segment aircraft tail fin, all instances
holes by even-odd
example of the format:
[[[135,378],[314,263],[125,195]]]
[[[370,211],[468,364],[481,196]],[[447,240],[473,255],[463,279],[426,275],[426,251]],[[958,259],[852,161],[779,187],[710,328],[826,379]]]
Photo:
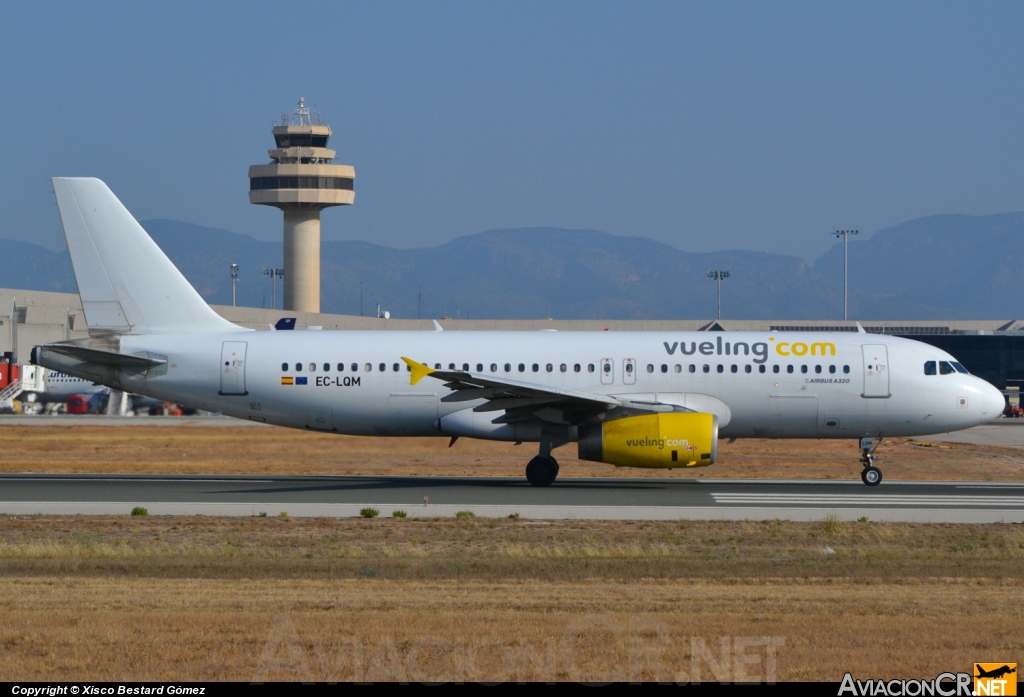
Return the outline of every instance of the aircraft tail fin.
[[[90,335],[170,333],[190,333],[240,330],[214,312],[144,230],[103,181],[93,178],[53,178],[52,182]]]

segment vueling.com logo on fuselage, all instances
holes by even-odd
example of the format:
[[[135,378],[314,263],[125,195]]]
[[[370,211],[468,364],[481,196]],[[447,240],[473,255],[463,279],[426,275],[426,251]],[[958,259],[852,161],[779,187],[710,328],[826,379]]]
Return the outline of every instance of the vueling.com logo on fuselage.
[[[668,355],[674,355],[677,349],[684,355],[750,356],[754,355],[753,363],[766,363],[770,345],[766,342],[734,342],[724,341],[722,337],[717,337],[716,341],[690,342],[662,342]],[[773,344],[777,355],[786,357],[797,356],[836,356],[836,345],[831,342],[795,342],[784,341]],[[770,337],[769,341],[774,342],[775,337]]]
[[[671,447],[676,447],[685,450],[696,451],[696,446],[690,445],[688,440],[684,439],[653,439],[649,437],[635,439],[626,439],[626,447],[656,447],[663,450],[666,446]]]

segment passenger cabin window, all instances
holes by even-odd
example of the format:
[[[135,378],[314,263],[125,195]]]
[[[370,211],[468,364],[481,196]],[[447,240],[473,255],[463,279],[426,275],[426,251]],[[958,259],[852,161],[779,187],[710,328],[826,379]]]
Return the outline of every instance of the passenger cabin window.
[[[787,365],[787,373],[793,373],[794,371],[794,366],[790,364],[791,365]]]
[[[476,366],[476,371],[479,372],[483,372],[484,369],[483,364],[478,363]]]
[[[386,364],[380,362],[379,367],[380,372],[385,372],[386,370]]]
[[[763,365],[759,365],[759,372],[761,373],[765,373],[766,371],[766,366],[762,364]]]
[[[358,372],[358,364],[356,363],[352,363],[351,366],[351,371],[354,372]]]
[[[588,372],[592,373],[595,372],[595,368],[594,364],[588,364]]]
[[[490,371],[493,372],[497,372],[498,367],[497,364],[492,363],[491,365],[490,363]]]
[[[679,364],[675,364],[674,367],[674,372],[677,373],[681,373],[683,367]]]
[[[448,368],[450,370],[454,370],[456,369],[456,365],[453,363],[449,363]]]
[[[733,373],[737,373],[738,371],[738,366],[735,364],[734,363],[731,367],[731,372]]]
[[[752,372],[752,366],[748,364],[744,367],[745,371],[748,374]]]
[[[834,374],[836,372],[836,368],[835,365],[830,365],[829,368],[829,372],[830,374]]]
[[[302,370],[302,363],[297,363],[296,362],[295,367],[296,372],[301,372]]]
[[[511,364],[506,363],[505,365],[504,363],[504,371],[506,372],[510,372],[511,370]]]
[[[581,365],[579,364],[574,364],[574,372],[578,373],[581,372]]]
[[[399,372],[400,368],[400,366],[398,363],[394,363],[393,366],[393,371],[395,372]]]
[[[367,362],[364,366],[364,370],[367,372],[372,372],[372,364],[368,363]]]
[[[311,372],[315,372],[316,370],[316,364],[311,362],[309,365],[309,371]]]
[[[819,374],[822,372],[822,368],[820,365],[816,365],[815,368],[815,373]]]
[[[706,364],[704,364],[703,367],[703,372],[705,373],[709,373],[710,371],[710,365]]]
[[[287,372],[288,370],[289,364],[287,363],[282,363],[281,369],[283,372]]]
[[[546,365],[546,372],[552,372],[553,370],[553,364],[549,364],[551,363],[547,364]]]
[[[801,365],[801,373],[807,373],[808,371],[808,366],[806,365]]]
[[[667,373],[669,369],[667,364],[662,364],[661,368],[661,372],[663,373]]]
[[[724,367],[722,364],[718,364],[717,368],[717,372],[719,373],[723,373],[724,371]]]
[[[924,374],[929,376],[937,374],[937,365],[936,361],[926,361],[924,364]]]
[[[325,372],[329,372],[330,370],[330,364],[328,363],[324,363],[323,365],[323,369]]]
[[[843,373],[845,374],[849,374],[850,370],[850,368],[848,365],[844,365],[843,368]]]
[[[519,364],[518,365],[518,371],[521,372],[525,372],[525,364],[521,363]]]
[[[941,375],[947,375],[956,372],[952,365],[946,361],[940,361],[939,364],[939,371]]]
[[[564,372],[563,373],[567,372],[567,365],[563,363],[564,364],[560,364],[560,372]]]
[[[468,363],[464,363],[462,366],[462,370],[468,372],[470,368],[469,364]]]
[[[539,364],[535,363],[533,364],[532,365],[532,371],[534,372],[538,372],[539,370]]]

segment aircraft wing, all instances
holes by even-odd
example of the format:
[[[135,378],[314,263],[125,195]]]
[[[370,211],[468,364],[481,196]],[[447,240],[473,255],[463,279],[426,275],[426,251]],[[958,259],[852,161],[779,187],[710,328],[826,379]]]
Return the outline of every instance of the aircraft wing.
[[[494,419],[492,423],[518,423],[538,419],[554,423],[571,424],[581,423],[603,412],[615,410],[616,416],[663,411],[675,411],[678,407],[646,402],[637,402],[602,394],[554,387],[466,371],[435,369],[403,356],[411,371],[410,383],[414,385],[425,377],[442,380],[453,393],[441,398],[443,402],[468,402],[482,399],[486,402],[473,408],[477,412],[505,411],[504,415]]]

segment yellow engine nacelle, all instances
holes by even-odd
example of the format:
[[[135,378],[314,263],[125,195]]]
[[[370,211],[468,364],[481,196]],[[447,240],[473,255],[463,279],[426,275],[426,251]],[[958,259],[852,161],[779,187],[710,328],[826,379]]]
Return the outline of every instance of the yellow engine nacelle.
[[[630,417],[579,427],[578,450],[580,459],[602,462],[621,466],[651,468],[670,468],[713,465],[717,457],[718,419],[714,414],[691,412],[668,412]]]

